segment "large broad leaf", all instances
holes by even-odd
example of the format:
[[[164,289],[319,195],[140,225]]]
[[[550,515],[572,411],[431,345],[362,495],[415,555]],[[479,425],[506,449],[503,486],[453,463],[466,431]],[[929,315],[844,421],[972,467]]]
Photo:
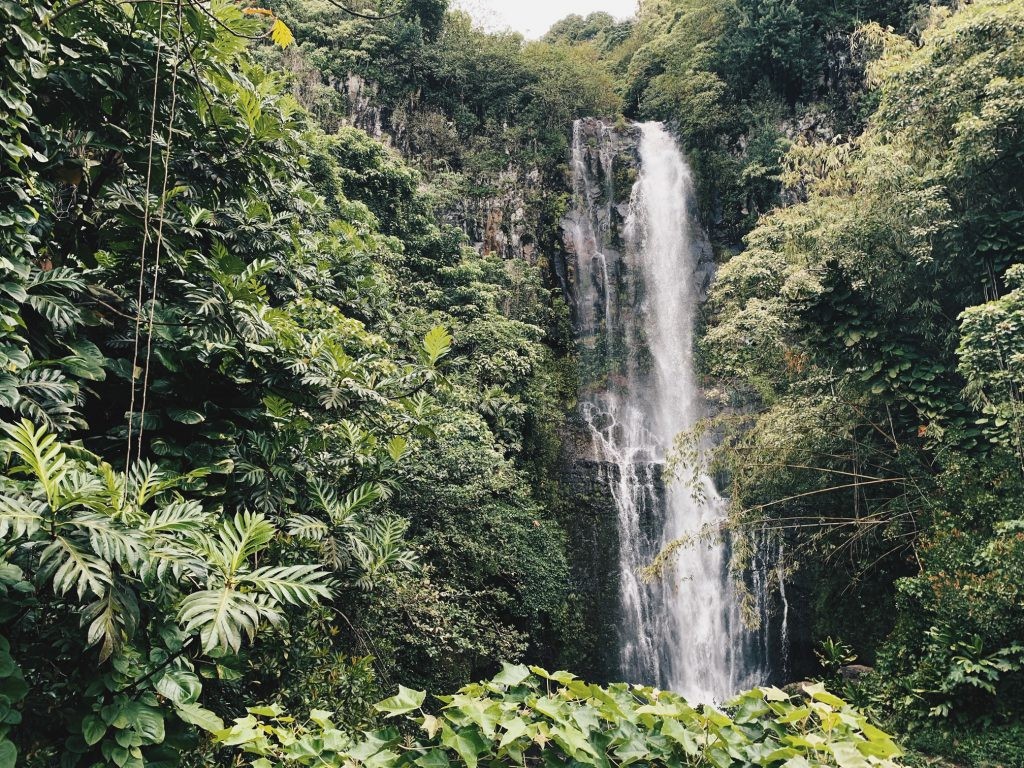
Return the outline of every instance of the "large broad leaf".
[[[58,361],[74,376],[80,378],[99,381],[105,378],[106,372],[103,366],[106,359],[101,350],[93,343],[86,340],[75,340],[68,343],[68,347],[75,353]]]
[[[504,731],[499,742],[499,747],[505,747],[520,738],[527,735],[529,729],[527,724],[522,717],[515,717],[501,723]]]
[[[217,733],[223,731],[225,728],[223,721],[214,713],[194,703],[176,705],[176,712],[179,718],[186,722],[199,727],[211,733]]]
[[[498,685],[507,686],[516,686],[528,679],[531,675],[530,670],[524,665],[513,665],[503,662],[501,672],[493,678],[492,682]]]
[[[200,412],[193,409],[172,408],[168,408],[167,413],[171,419],[182,424],[193,425],[201,423],[206,419],[205,415]]]
[[[191,704],[197,701],[202,691],[202,685],[197,675],[187,669],[169,669],[158,678],[155,685],[157,692],[178,706]]]
[[[475,726],[461,728],[456,731],[444,724],[441,734],[441,740],[442,744],[454,750],[464,762],[468,768],[476,768],[479,756],[488,750],[489,745]]]
[[[87,745],[95,745],[102,739],[106,732],[108,726],[101,718],[96,715],[87,715],[82,722],[82,735]]]
[[[14,744],[10,741],[6,739],[0,739],[0,768],[16,768],[18,753]]]
[[[164,716],[162,711],[154,706],[150,706],[139,701],[129,701],[121,706],[111,725],[119,730],[131,729],[141,736],[146,744],[159,744],[164,740],[165,734]]]
[[[450,762],[447,755],[444,750],[438,749],[432,749],[415,760],[414,763],[421,768],[450,768]]]
[[[389,717],[414,711],[421,707],[427,694],[422,691],[418,691],[399,685],[399,693],[373,706],[378,711],[386,713]]]

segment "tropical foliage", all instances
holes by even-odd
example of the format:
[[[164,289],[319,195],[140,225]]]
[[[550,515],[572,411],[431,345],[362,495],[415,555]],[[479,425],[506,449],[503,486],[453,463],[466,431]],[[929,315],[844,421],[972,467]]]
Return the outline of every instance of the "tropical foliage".
[[[1022,765],[1024,530],[1022,159],[1024,5],[1018,0],[923,4],[908,0],[649,0],[629,22],[600,13],[563,19],[540,42],[482,30],[443,0],[313,2],[0,0],[0,462],[0,766],[348,765],[443,768],[452,764],[892,766],[900,751],[862,712],[898,728],[918,749],[976,765]],[[563,481],[564,422],[575,406],[574,350],[558,265],[571,121],[620,115],[669,122],[700,178],[702,213],[720,258],[696,352],[719,417],[705,426],[722,442],[714,460],[729,494],[737,582],[759,542],[784,543],[779,573],[794,589],[794,673],[826,680],[858,709],[817,686],[750,691],[724,707],[693,707],[672,694],[623,684],[603,687],[520,663],[575,667],[591,649],[574,560],[577,500]],[[847,668],[854,659],[875,666],[852,681]],[[412,688],[461,691],[430,700]]]

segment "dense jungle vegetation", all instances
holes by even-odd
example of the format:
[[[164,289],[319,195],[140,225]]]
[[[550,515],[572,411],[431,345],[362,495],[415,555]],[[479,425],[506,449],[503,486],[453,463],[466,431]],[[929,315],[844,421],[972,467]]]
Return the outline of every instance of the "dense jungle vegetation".
[[[1024,1],[644,0],[635,20],[568,16],[539,41],[480,30],[443,0],[282,0],[264,5],[234,0],[0,0],[0,417],[4,431],[0,504],[0,766],[340,766],[446,768],[453,764],[803,766],[1024,766]],[[572,498],[561,479],[563,425],[573,412],[576,382],[571,324],[557,269],[572,120],[586,116],[666,121],[692,161],[719,267],[706,304],[698,352],[703,380],[719,414],[704,425],[720,439],[712,460],[729,495],[737,573],[754,536],[785,541],[784,573],[802,607],[793,667],[814,683],[750,692],[723,708],[690,706],[671,693],[617,684],[602,687],[544,667],[591,674],[586,607],[573,571]]]

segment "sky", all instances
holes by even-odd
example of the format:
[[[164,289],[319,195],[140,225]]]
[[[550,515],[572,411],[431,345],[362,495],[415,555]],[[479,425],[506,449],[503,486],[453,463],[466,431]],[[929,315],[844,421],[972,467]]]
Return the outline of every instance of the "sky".
[[[627,18],[635,13],[637,2],[633,0],[454,0],[453,5],[467,11],[488,30],[495,30],[509,28],[520,32],[530,39],[540,38],[554,22],[570,14],[576,13],[584,16],[595,11],[607,12],[618,18]]]

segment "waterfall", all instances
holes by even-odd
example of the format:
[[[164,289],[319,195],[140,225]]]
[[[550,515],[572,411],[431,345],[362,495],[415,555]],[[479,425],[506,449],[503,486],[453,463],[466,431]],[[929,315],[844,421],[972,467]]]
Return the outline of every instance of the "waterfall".
[[[646,583],[639,574],[668,542],[715,528],[725,517],[725,505],[711,478],[692,467],[684,467],[681,476],[695,475],[695,483],[673,482],[663,470],[675,437],[694,426],[702,414],[702,398],[693,363],[694,326],[702,295],[702,244],[707,243],[694,214],[694,191],[691,171],[670,133],[658,122],[615,129],[593,119],[574,126],[572,162],[575,206],[563,225],[575,272],[570,279],[583,372],[580,408],[592,442],[592,453],[617,509],[619,560],[619,672],[625,679],[675,690],[696,701],[718,701],[748,686],[766,683],[772,650],[767,621],[755,632],[742,622],[738,591],[729,572],[730,546],[721,536],[682,548],[657,580]],[[767,611],[769,583],[777,571],[756,567],[748,579],[756,610]],[[631,184],[628,202],[616,181]]]

